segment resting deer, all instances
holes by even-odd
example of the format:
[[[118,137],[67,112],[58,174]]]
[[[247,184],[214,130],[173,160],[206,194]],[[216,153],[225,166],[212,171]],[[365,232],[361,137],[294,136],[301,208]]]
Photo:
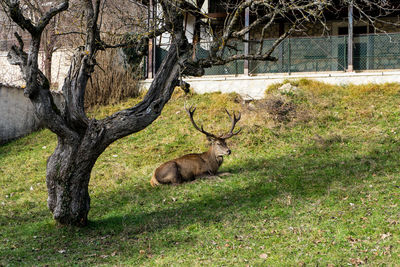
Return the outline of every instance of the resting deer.
[[[195,129],[206,135],[211,144],[208,151],[198,154],[188,154],[178,158],[174,159],[163,164],[156,169],[150,182],[153,187],[162,184],[178,184],[189,181],[194,181],[196,178],[219,175],[217,172],[223,161],[223,156],[232,154],[226,143],[226,139],[238,134],[242,130],[240,129],[233,133],[236,123],[241,119],[241,113],[236,116],[233,112],[233,118],[227,110],[226,111],[232,123],[231,128],[229,132],[218,137],[215,135],[205,131],[201,125],[200,129],[194,121],[193,116],[196,108],[190,107],[189,109],[185,108]]]

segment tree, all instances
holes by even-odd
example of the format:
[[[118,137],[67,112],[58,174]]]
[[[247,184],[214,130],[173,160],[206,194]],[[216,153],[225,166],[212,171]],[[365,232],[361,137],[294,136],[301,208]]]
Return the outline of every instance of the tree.
[[[162,13],[153,20],[153,25],[149,31],[142,32],[130,39],[122,38],[119,44],[107,44],[101,38],[100,27],[101,23],[100,14],[105,1],[99,0],[80,0],[85,17],[85,45],[77,48],[73,57],[70,68],[62,89],[65,102],[60,108],[55,105],[51,94],[49,80],[38,68],[38,54],[45,29],[57,15],[67,10],[70,3],[66,0],[54,6],[42,15],[35,23],[24,14],[24,9],[17,0],[0,0],[10,17],[20,28],[29,32],[31,39],[28,53],[24,51],[24,43],[18,35],[19,46],[13,46],[9,54],[10,62],[20,67],[26,82],[25,95],[32,101],[36,114],[58,138],[58,144],[54,152],[47,161],[46,181],[48,190],[48,206],[55,220],[62,225],[83,225],[87,224],[90,205],[88,187],[91,171],[98,157],[113,142],[128,135],[140,131],[150,125],[159,115],[183,76],[200,76],[204,74],[204,68],[214,65],[220,65],[235,60],[245,59],[275,61],[271,54],[280,42],[294,31],[300,30],[306,21],[324,23],[324,10],[332,8],[335,1],[324,0],[316,1],[305,1],[301,0],[287,1],[278,0],[270,1],[254,0],[228,1],[226,8],[227,14],[223,27],[216,29],[199,6],[204,2],[200,0],[194,4],[190,1],[178,0],[158,0]],[[171,40],[171,46],[148,91],[141,102],[135,106],[118,112],[102,120],[88,119],[84,107],[85,87],[96,65],[96,54],[99,50],[143,44],[151,38],[158,36],[163,33],[169,33]],[[251,30],[261,26],[264,34],[277,19],[284,18],[290,22],[290,26],[265,53],[262,40],[258,41],[259,48],[255,54],[238,54],[226,57],[224,52],[228,49],[235,49],[235,41],[240,40],[246,42],[246,34]],[[200,27],[210,35],[212,42],[208,58],[197,59],[193,54],[200,35]],[[196,20],[196,32],[194,40],[188,40],[185,34],[184,18],[187,13],[193,14]],[[242,16],[247,8],[255,18],[248,25],[243,23]],[[376,6],[384,5],[387,1],[370,1]],[[363,0],[359,0],[361,5],[370,2]]]

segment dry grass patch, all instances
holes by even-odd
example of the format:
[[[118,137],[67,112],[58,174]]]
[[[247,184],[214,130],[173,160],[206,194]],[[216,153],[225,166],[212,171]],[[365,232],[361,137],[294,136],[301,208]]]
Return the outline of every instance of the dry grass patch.
[[[139,79],[137,78],[142,70],[141,69],[133,70],[124,66],[117,50],[108,50],[106,51],[100,51],[98,57],[97,56],[98,65],[89,81],[85,94],[85,107],[87,108],[102,105],[114,104],[131,97],[136,97],[140,95]]]

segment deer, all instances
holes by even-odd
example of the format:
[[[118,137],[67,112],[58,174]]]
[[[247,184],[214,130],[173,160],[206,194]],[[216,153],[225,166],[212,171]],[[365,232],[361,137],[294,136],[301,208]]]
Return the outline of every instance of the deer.
[[[234,132],[235,127],[241,116],[240,111],[237,116],[233,111],[233,116],[225,109],[231,122],[231,127],[228,133],[217,136],[204,130],[203,126],[198,127],[194,120],[193,116],[196,108],[192,106],[188,108],[184,107],[194,128],[204,134],[210,143],[208,151],[201,153],[194,153],[188,154],[161,164],[154,172],[150,182],[153,187],[163,184],[168,184],[177,185],[186,182],[193,181],[198,178],[212,177],[229,175],[229,173],[218,173],[218,169],[222,165],[224,156],[231,154],[231,151],[227,145],[226,140],[240,133],[241,129]]]

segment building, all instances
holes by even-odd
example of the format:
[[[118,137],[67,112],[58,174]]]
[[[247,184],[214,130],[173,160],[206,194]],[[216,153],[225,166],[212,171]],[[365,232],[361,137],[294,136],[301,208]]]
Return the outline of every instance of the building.
[[[272,55],[278,58],[278,62],[244,61],[231,62],[222,66],[214,66],[205,70],[205,76],[198,78],[190,78],[186,79],[196,91],[202,92],[219,91],[229,92],[233,91],[256,98],[263,96],[265,90],[269,84],[282,81],[283,79],[314,78],[330,83],[393,82],[400,82],[400,12],[395,11],[386,16],[381,18],[373,25],[369,22],[358,19],[357,14],[353,15],[353,8],[349,6],[336,13],[326,13],[326,29],[320,24],[307,24],[304,31],[294,33],[283,41],[274,51]],[[162,36],[152,40],[149,51],[146,85],[150,83],[162,61],[169,46],[169,36]],[[222,0],[213,1],[207,0],[201,8],[208,16],[213,18],[213,24],[223,23],[226,13]],[[265,37],[263,47],[268,48],[290,25],[285,20],[276,22]],[[260,37],[261,29],[257,29],[250,32],[248,45],[244,43],[238,44],[239,53],[250,53],[254,52],[255,41]],[[185,25],[189,42],[193,37],[193,27],[194,17],[190,14],[186,14]],[[206,38],[202,38],[201,42],[196,50],[196,56],[201,57],[207,55],[209,46]],[[251,23],[252,18],[248,10],[244,16],[245,23]],[[152,10],[156,9],[150,1],[149,6]]]

